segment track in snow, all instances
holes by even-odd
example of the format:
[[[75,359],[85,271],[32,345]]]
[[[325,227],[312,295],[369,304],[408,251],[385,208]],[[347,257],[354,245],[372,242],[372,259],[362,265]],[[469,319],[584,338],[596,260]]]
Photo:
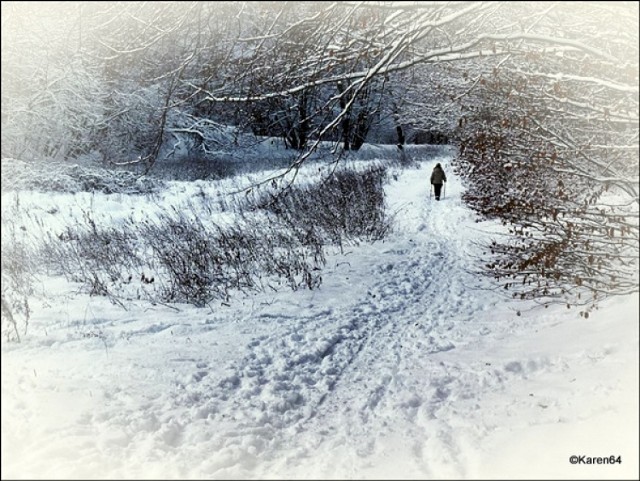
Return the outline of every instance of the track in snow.
[[[182,306],[179,312],[143,303],[123,312],[110,306],[107,299],[71,295],[67,304],[40,311],[33,320],[33,333],[22,345],[5,346],[2,365],[3,418],[2,429],[3,476],[34,478],[175,478],[186,479],[273,478],[318,479],[353,478],[485,478],[524,466],[535,452],[542,462],[531,461],[526,470],[544,475],[573,469],[564,455],[568,445],[577,450],[576,439],[598,440],[600,449],[584,446],[583,452],[617,451],[630,460],[637,451],[624,424],[637,419],[637,400],[634,419],[621,402],[612,408],[613,396],[637,395],[637,369],[622,370],[620,364],[637,367],[637,333],[637,316],[617,316],[607,322],[581,323],[564,310],[519,317],[489,280],[473,274],[482,229],[460,199],[462,188],[444,156],[400,172],[387,187],[389,210],[397,213],[394,232],[383,242],[350,248],[344,254],[329,256],[319,290],[257,294],[206,310]],[[436,161],[443,163],[449,179],[445,200],[429,201],[429,176]],[[583,429],[592,418],[598,420],[596,437]]]
[[[198,387],[198,398],[207,397],[213,420],[223,426],[229,412],[234,413],[233,428],[219,433],[230,450],[230,464],[271,463],[273,472],[305,474],[305,459],[325,453],[327,461],[326,469],[315,474],[324,476],[356,474],[351,453],[359,460],[375,459],[380,450],[388,451],[388,446],[378,449],[377,440],[398,435],[402,429],[422,430],[418,417],[429,422],[456,386],[446,367],[431,359],[433,354],[454,349],[471,333],[475,336],[486,327],[473,324],[477,308],[468,290],[477,281],[470,272],[474,249],[469,236],[460,236],[460,229],[473,227],[473,214],[461,204],[461,185],[448,168],[447,197],[439,202],[429,198],[429,175],[437,160],[449,167],[444,157],[403,172],[389,188],[390,211],[406,210],[399,214],[394,234],[387,242],[361,248],[356,255],[369,259],[352,259],[354,268],[340,270],[354,282],[354,295],[350,304],[313,310],[306,315],[269,316],[275,334],[256,337],[245,354],[228,366],[224,378],[206,378]],[[429,461],[423,458],[421,445],[408,446],[414,466],[404,466],[405,472],[429,475]],[[433,433],[410,438],[435,439]],[[247,438],[255,449],[244,449]],[[330,306],[332,300],[326,299],[319,304]],[[227,464],[217,473],[224,475]]]

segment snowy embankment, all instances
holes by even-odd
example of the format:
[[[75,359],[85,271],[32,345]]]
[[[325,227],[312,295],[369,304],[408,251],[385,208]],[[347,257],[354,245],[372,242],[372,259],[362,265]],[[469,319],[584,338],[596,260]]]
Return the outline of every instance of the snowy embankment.
[[[345,253],[329,256],[320,290],[255,294],[203,309],[135,304],[126,312],[104,300],[64,291],[64,285],[51,285],[62,295],[47,309],[37,312],[24,343],[2,346],[2,478],[508,478],[638,478],[638,299],[633,297],[608,301],[587,320],[567,308],[528,309],[531,305],[509,301],[486,280],[473,273],[479,241],[491,235],[492,223],[478,223],[460,199],[462,187],[443,156],[402,172],[387,187],[389,209],[396,213],[394,231],[385,242],[347,248]],[[449,178],[444,201],[429,200],[428,177],[436,161],[442,162]],[[620,456],[621,462],[608,465],[571,465],[570,456]]]

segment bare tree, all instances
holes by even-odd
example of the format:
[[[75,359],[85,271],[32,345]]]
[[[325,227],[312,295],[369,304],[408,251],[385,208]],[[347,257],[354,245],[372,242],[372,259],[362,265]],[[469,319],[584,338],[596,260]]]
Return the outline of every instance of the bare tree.
[[[465,199],[482,214],[500,218],[512,226],[513,242],[496,242],[488,269],[512,290],[516,296],[568,300],[569,304],[593,302],[607,295],[638,291],[638,4],[630,2],[430,2],[141,2],[41,4],[11,3],[2,9],[2,156],[14,158],[67,159],[94,152],[115,163],[143,162],[147,172],[159,159],[172,155],[182,142],[206,155],[236,139],[228,131],[281,136],[300,153],[290,167],[295,172],[326,139],[342,143],[344,151],[361,145],[378,114],[391,115],[402,147],[405,129],[452,132],[452,124],[459,123],[459,171],[470,183]]]
[[[559,4],[538,25],[565,34],[565,43],[575,43],[569,38],[581,38],[581,48],[548,56],[531,51],[521,57],[509,56],[491,71],[468,81],[477,84],[467,102],[467,114],[460,119],[461,139],[459,170],[470,182],[465,198],[481,214],[501,219],[509,228],[510,238],[496,240],[489,248],[494,257],[487,263],[487,270],[518,298],[535,298],[546,304],[553,302],[588,306],[582,313],[587,314],[602,299],[611,295],[638,292],[638,6],[593,4],[579,8]],[[569,26],[565,21],[570,15],[573,20]]]

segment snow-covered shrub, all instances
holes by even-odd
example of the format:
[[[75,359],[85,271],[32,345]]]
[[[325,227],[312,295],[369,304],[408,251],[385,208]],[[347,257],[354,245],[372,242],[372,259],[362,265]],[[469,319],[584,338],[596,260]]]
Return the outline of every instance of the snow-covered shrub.
[[[142,222],[127,221],[116,227],[97,226],[90,212],[84,211],[81,222],[67,226],[65,230],[55,236],[49,235],[40,253],[43,264],[51,273],[64,276],[68,281],[80,283],[89,294],[107,296],[114,302],[121,304],[121,299],[146,298],[152,301],[173,302],[184,302],[202,306],[214,299],[228,299],[233,291],[261,290],[269,286],[276,288],[283,285],[295,290],[303,286],[312,289],[320,285],[320,269],[324,262],[322,242],[313,229],[287,226],[276,216],[238,216],[234,224],[221,226],[210,220],[205,220],[185,205],[181,208],[163,212]]]
[[[259,291],[267,288],[314,289],[321,284],[321,269],[325,262],[324,247],[328,242],[342,246],[346,243],[377,240],[383,237],[391,226],[386,214],[383,185],[386,175],[385,167],[367,167],[362,170],[340,170],[324,181],[293,187],[281,196],[263,197],[252,202],[241,202],[227,209],[224,224],[221,218],[212,219],[209,214],[220,211],[203,189],[198,196],[198,202],[176,205],[136,222],[130,219],[118,225],[99,225],[90,210],[85,210],[78,220],[55,234],[49,234],[40,255],[44,266],[51,274],[64,275],[69,281],[80,283],[89,294],[107,296],[117,304],[126,299],[142,298],[162,302],[184,302],[202,306],[215,299],[225,300],[238,291]]]
[[[1,302],[2,336],[9,341],[20,341],[22,334],[26,334],[31,312],[30,301],[34,293],[34,282],[36,278],[36,267],[34,257],[34,250],[23,235],[17,231],[26,229],[25,227],[17,224],[13,215],[7,215],[2,218],[2,242],[1,273],[2,285]],[[18,196],[16,196],[16,203],[11,209],[16,212],[20,209]]]
[[[242,220],[231,229],[227,230],[226,235],[221,237],[221,246],[229,250],[239,235],[245,235],[246,231],[253,235],[252,244],[246,244],[245,252],[250,253],[259,272],[263,272],[267,274],[266,278],[257,277],[261,286],[270,285],[273,280],[267,276],[275,276],[275,281],[279,284],[283,281],[293,290],[303,287],[310,289],[317,288],[321,284],[320,269],[325,263],[322,237],[318,235],[316,227],[308,224],[295,226],[284,224],[281,219],[274,216],[267,216],[263,218],[243,215]]]
[[[201,306],[214,299],[227,299],[233,290],[260,290],[269,285],[280,284],[283,280],[293,291],[304,285],[311,289],[319,285],[319,269],[324,262],[321,242],[311,234],[304,237],[292,232],[279,222],[269,219],[243,218],[231,226],[220,226],[212,222],[204,222],[198,216],[189,216],[180,210],[173,213],[163,213],[156,221],[145,221],[140,228],[140,236],[149,247],[165,282],[161,295],[162,301],[177,302],[186,302]]]
[[[83,211],[82,224],[69,225],[55,237],[49,234],[43,245],[40,255],[44,267],[54,274],[63,275],[68,281],[82,283],[90,295],[108,295],[115,299],[122,286],[131,282],[134,276],[138,276],[144,261],[139,255],[137,235],[132,223],[128,222],[119,227],[106,228],[97,226],[90,211]]]
[[[26,162],[16,159],[2,158],[2,170],[3,174],[1,179],[3,191],[18,190],[32,190],[44,192],[66,192],[75,193],[79,192],[126,193],[130,194],[155,192],[164,185],[162,181],[151,177],[141,176],[129,171],[117,170],[111,170],[96,166],[85,166],[54,162],[43,165],[38,162]]]
[[[251,202],[254,208],[259,208],[275,214],[287,225],[294,229],[309,225],[315,226],[326,241],[341,246],[345,243],[363,241],[375,241],[383,238],[390,230],[391,224],[385,208],[385,198],[383,186],[387,175],[386,167],[376,166],[361,171],[349,170],[336,171],[323,182],[309,185],[293,186],[277,195],[272,193],[263,194]]]
[[[240,167],[239,163],[231,159],[216,155],[208,156],[192,152],[188,155],[177,159],[164,159],[156,163],[150,173],[153,177],[168,180],[177,180],[188,181],[205,179],[210,180],[229,178],[236,175]]]
[[[198,306],[203,306],[217,294],[224,297],[227,289],[227,280],[224,275],[225,267],[222,258],[215,248],[215,243],[199,218],[190,218],[179,212],[174,214],[162,213],[157,220],[147,220],[140,224],[140,233],[144,241],[148,245],[162,272],[166,287],[161,294],[164,301],[191,303]]]

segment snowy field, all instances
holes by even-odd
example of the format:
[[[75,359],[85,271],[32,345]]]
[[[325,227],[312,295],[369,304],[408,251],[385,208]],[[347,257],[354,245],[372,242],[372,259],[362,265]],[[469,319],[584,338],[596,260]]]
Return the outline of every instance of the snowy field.
[[[48,285],[48,305],[36,308],[23,343],[2,344],[2,478],[111,479],[115,478],[206,479],[381,479],[478,478],[525,479],[638,479],[638,296],[612,299],[586,319],[564,306],[532,309],[532,304],[511,301],[488,280],[474,274],[480,241],[490,239],[498,227],[492,222],[480,222],[461,202],[462,185],[453,173],[447,155],[402,171],[386,186],[388,207],[395,215],[393,232],[384,242],[355,246],[329,254],[320,289],[252,294],[202,308],[131,303],[127,312],[103,298],[77,293],[75,287],[55,278]],[[429,174],[437,161],[443,163],[449,179],[443,201],[429,200]],[[113,217],[130,208],[124,196],[99,201]],[[573,455],[620,460],[611,464],[570,464]],[[176,202],[176,188],[155,202]],[[52,196],[35,199],[46,210]]]

